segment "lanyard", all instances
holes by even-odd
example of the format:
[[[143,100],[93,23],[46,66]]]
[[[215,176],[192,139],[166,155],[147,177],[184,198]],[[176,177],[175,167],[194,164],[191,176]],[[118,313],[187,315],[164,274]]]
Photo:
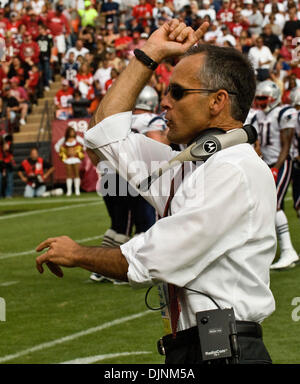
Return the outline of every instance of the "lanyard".
[[[167,288],[168,300],[169,312],[170,318],[168,322],[171,323],[171,327],[173,338],[177,338],[176,337],[177,326],[181,310],[180,304],[178,299],[178,295],[180,288],[172,284],[167,283]],[[175,193],[174,180],[174,176],[171,183],[169,196],[165,207],[163,217],[169,216],[170,206]],[[171,328],[166,326],[166,319],[169,317],[166,311],[162,311],[162,315],[165,325],[165,329]],[[184,178],[184,163],[182,163],[181,171],[182,177],[181,182]],[[159,291],[161,297],[161,291]]]

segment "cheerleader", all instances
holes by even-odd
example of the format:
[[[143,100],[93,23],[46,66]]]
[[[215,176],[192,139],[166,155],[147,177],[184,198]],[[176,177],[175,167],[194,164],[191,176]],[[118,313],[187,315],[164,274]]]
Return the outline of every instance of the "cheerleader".
[[[60,140],[56,143],[55,148],[58,153],[61,160],[65,163],[67,176],[66,181],[67,191],[66,195],[71,197],[72,191],[72,185],[74,180],[75,193],[76,197],[80,195],[80,178],[79,174],[81,161],[83,160],[84,156],[83,139],[81,136],[77,135],[75,129],[71,127],[68,127],[65,134],[65,137]]]
[[[5,198],[11,198],[13,193],[13,168],[15,164],[12,149],[12,135],[2,136],[0,133],[0,199],[2,194],[2,182],[4,177],[6,179]]]

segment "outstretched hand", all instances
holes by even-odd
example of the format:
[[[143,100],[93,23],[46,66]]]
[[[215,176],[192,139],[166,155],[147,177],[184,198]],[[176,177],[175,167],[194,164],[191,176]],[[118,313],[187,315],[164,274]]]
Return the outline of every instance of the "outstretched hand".
[[[142,49],[147,54],[155,61],[159,62],[168,57],[173,56],[179,56],[184,54],[187,50],[198,42],[203,37],[209,26],[209,22],[204,22],[195,32],[193,29],[177,19],[173,19],[164,24],[149,37]]]
[[[78,252],[80,248],[80,245],[67,236],[60,236],[62,237],[49,238],[37,246],[36,251],[39,252],[47,248],[46,252],[36,258],[36,266],[39,272],[43,274],[43,264],[46,264],[50,271],[59,277],[63,277],[63,273],[60,266],[67,267],[76,267],[76,252]]]

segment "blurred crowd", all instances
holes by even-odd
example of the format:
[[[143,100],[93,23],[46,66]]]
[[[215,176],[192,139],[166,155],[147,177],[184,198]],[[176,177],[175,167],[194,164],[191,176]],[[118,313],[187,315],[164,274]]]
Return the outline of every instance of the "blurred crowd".
[[[61,88],[55,96],[55,115],[57,119],[68,119],[72,117],[89,117],[96,109],[101,99],[131,59],[135,48],[141,48],[151,33],[167,20],[175,17],[195,29],[206,20],[211,24],[203,39],[205,43],[234,47],[248,55],[253,63],[259,82],[270,78],[278,85],[281,91],[283,103],[290,103],[289,93],[300,83],[300,59],[297,53],[300,40],[300,1],[294,0],[277,1],[227,0],[62,0],[55,1],[41,0],[1,0],[0,19],[0,54],[1,60],[0,71],[0,135],[11,134],[17,131],[20,125],[24,125],[33,105],[49,89],[57,74],[62,75]],[[164,94],[177,59],[169,59],[159,65],[154,73],[149,84],[157,91],[160,96]]]

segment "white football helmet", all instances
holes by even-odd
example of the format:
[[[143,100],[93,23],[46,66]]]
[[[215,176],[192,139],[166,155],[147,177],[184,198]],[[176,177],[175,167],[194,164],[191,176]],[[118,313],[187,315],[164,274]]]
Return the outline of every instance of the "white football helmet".
[[[257,84],[254,103],[255,108],[261,109],[265,112],[267,113],[272,109],[281,103],[281,93],[279,88],[276,84],[276,83],[270,80],[266,80]]]
[[[150,86],[145,86],[141,92],[138,96],[136,101],[135,108],[154,112],[156,109],[159,103],[159,98],[158,94],[154,88]]]
[[[290,97],[291,103],[293,106],[300,106],[300,87],[296,87],[292,89],[290,93]]]

